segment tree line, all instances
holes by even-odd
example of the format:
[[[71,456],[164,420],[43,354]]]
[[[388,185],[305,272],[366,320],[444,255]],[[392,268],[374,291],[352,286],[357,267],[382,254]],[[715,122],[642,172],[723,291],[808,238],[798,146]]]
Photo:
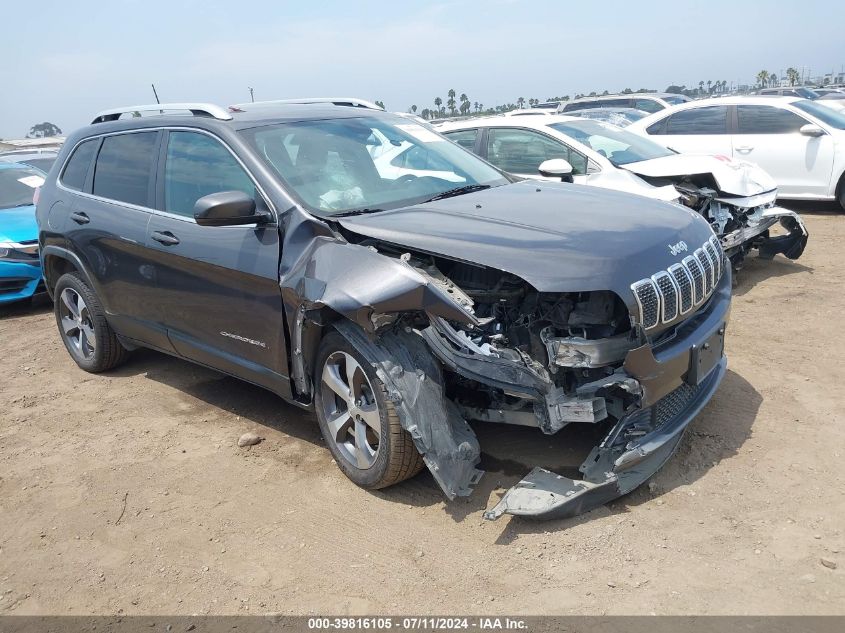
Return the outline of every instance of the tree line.
[[[428,120],[450,117],[474,115],[492,115],[538,105],[542,102],[540,99],[519,97],[514,102],[488,107],[477,101],[472,101],[465,92],[458,95],[456,90],[449,88],[446,100],[438,96],[433,99],[433,107],[426,106],[421,108],[415,104],[409,107],[408,112],[418,115]],[[673,84],[666,88],[664,92],[683,95],[693,98],[699,98],[724,94],[731,89],[728,80],[700,80],[697,85],[690,86]],[[641,88],[635,90],[626,87],[621,93],[612,93],[606,90],[574,95],[571,99],[619,94],[654,93],[655,89]],[[763,70],[756,74],[757,88],[775,86],[779,85],[776,73]],[[795,68],[789,67],[784,77],[792,87],[800,82],[800,74]],[[545,101],[570,101],[570,95],[548,97]]]

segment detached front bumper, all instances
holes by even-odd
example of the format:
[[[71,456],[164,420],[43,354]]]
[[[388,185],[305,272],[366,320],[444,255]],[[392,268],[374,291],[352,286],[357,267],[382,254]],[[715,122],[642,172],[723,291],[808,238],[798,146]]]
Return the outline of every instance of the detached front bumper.
[[[640,410],[619,420],[600,445],[593,450],[581,468],[585,476],[583,480],[574,480],[537,467],[506,493],[496,506],[484,513],[484,519],[492,520],[506,514],[546,519],[571,517],[604,504],[633,490],[657,472],[676,450],[685,429],[715,392],[726,370],[727,360],[723,356],[704,381],[695,388],[684,384],[656,403],[654,407]],[[626,430],[657,422],[657,427],[637,440],[626,443],[621,451],[613,451],[616,440],[624,435]]]
[[[624,364],[624,374],[639,383],[642,391],[641,407],[620,418],[599,445],[595,447],[580,468],[584,476],[583,480],[574,480],[537,467],[507,492],[495,506],[483,515],[490,520],[509,514],[546,519],[571,517],[596,507],[631,491],[649,479],[674,454],[686,428],[715,393],[728,366],[723,353],[724,336],[730,309],[731,274],[726,271],[705,310],[680,327],[670,342],[653,350],[647,346],[630,351]]]
[[[807,243],[809,235],[801,216],[790,210],[779,207],[772,207],[761,212],[759,216],[749,221],[748,225],[720,237],[722,246],[728,257],[732,258],[735,254],[746,251],[753,245],[759,248],[760,256],[769,260],[777,254],[782,254],[793,261],[802,255]],[[768,237],[768,230],[778,222],[789,232],[786,236]]]

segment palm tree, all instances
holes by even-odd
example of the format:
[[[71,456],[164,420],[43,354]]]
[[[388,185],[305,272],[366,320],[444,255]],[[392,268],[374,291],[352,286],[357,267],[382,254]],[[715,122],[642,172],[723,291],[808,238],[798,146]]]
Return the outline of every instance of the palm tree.
[[[434,103],[436,107],[436,112],[439,114],[441,111],[442,98],[438,97],[434,99]]]
[[[449,107],[450,113],[454,116],[456,109],[455,110],[456,101],[455,99],[456,93],[454,89],[450,89],[448,92],[448,96],[447,105]]]
[[[761,87],[766,87],[768,81],[769,75],[768,71],[762,70],[757,74],[756,78]]]
[[[800,80],[800,75],[798,71],[793,67],[789,67],[786,71],[786,77],[791,85],[789,86],[793,86]]]
[[[706,85],[707,83],[708,95],[711,94],[712,94],[712,80],[707,80]]]
[[[517,100],[517,105],[520,109],[523,108],[524,104],[525,104],[525,100],[523,97],[519,97]]]
[[[705,82],[703,80],[699,82],[699,94],[703,94],[704,90],[704,84]]]
[[[461,103],[460,110],[462,114],[468,114],[470,109],[470,102],[466,94],[462,93],[459,98]]]
[[[417,111],[417,105],[412,105],[411,108],[411,112],[415,114]]]

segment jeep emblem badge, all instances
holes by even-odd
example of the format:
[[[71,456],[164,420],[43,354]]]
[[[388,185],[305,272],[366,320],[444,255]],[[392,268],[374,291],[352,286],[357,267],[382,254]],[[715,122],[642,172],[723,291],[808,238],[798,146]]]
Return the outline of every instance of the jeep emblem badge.
[[[682,240],[677,243],[673,245],[668,246],[670,253],[674,256],[676,256],[682,252],[688,252],[688,247],[685,241]]]

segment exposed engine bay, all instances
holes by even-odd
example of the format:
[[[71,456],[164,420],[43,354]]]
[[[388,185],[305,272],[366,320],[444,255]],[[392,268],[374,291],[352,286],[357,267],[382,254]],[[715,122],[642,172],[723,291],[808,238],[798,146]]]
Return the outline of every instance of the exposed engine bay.
[[[678,192],[682,203],[702,215],[709,223],[721,242],[735,269],[740,268],[745,257],[752,249],[757,249],[763,258],[770,259],[779,252],[790,259],[800,258],[807,243],[808,233],[799,215],[792,211],[775,206],[777,191],[773,190],[750,196],[739,196],[720,191],[717,182],[711,173],[671,177],[651,177],[640,174],[640,178],[656,186],[673,185]],[[777,237],[770,236],[770,229],[779,223],[788,234]]]
[[[674,451],[685,427],[712,394],[724,373],[723,340],[725,330],[724,311],[730,297],[729,282],[720,285],[721,292],[678,326],[648,336],[620,297],[611,291],[540,293],[517,275],[440,256],[409,252],[401,247],[369,239],[359,244],[411,267],[471,317],[462,321],[419,312],[396,316],[372,314],[370,318],[376,329],[371,341],[346,323],[340,329],[358,348],[372,357],[395,396],[394,403],[430,470],[448,497],[469,495],[484,472],[477,469],[481,448],[467,420],[529,426],[551,435],[571,423],[600,424],[606,434],[581,464],[582,480],[574,480],[537,467],[484,515],[492,520],[506,513],[549,518],[571,516],[624,494],[644,482]],[[716,346],[699,381],[691,368],[686,383],[682,378],[685,368],[702,365],[691,353],[684,337],[705,331],[708,338],[704,349]],[[655,361],[654,350],[675,344],[678,357],[665,365]],[[402,358],[416,359],[405,367]]]

